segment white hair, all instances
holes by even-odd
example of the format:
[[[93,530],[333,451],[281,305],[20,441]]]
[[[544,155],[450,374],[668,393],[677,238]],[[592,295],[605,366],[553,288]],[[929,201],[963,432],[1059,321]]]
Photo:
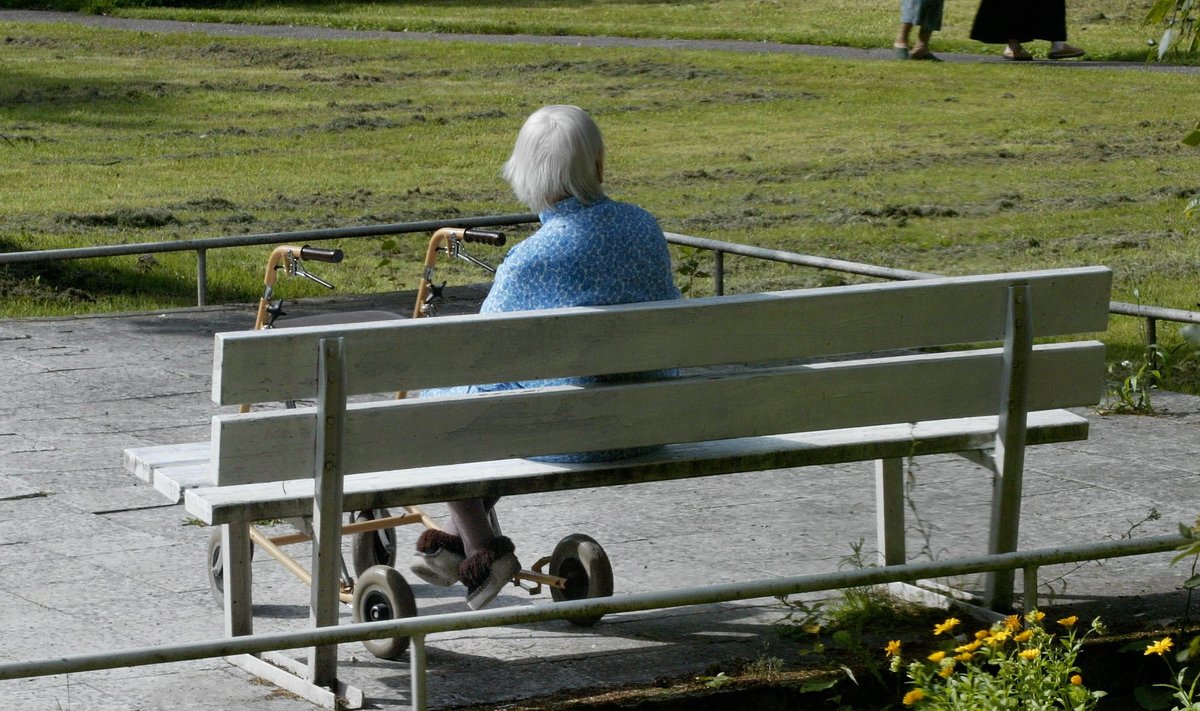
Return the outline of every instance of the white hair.
[[[544,107],[530,115],[520,130],[513,151],[502,172],[518,199],[539,213],[561,199],[573,196],[585,204],[590,204],[605,197],[601,185],[600,163],[603,159],[604,145],[599,128],[592,118],[579,107],[567,105],[554,105]]]

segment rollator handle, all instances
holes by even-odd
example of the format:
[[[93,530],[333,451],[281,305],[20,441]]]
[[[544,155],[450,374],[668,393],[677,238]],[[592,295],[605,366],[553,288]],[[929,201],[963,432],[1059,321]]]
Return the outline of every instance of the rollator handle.
[[[493,231],[470,229],[465,229],[461,238],[465,242],[479,243],[494,246],[503,246],[506,242],[506,236],[502,233]]]
[[[300,258],[304,260],[310,260],[333,263],[339,263],[343,260],[344,254],[342,250],[338,249],[325,249],[317,248],[306,245],[300,248]]]

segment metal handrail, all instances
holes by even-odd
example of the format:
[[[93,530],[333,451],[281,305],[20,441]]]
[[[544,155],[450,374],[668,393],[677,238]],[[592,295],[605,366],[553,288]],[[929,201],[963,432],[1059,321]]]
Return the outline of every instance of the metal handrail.
[[[932,561],[672,590],[559,602],[549,605],[447,613],[266,634],[260,634],[58,658],[0,663],[0,680],[177,662],[214,657],[364,641],[406,635],[421,638],[430,633],[475,629],[560,619],[735,601],[988,572],[1021,569],[1025,571],[1027,609],[1036,608],[1037,569],[1044,566],[1173,551],[1192,540],[1175,534],[1133,539],[1125,539],[960,558],[947,561]]]
[[[473,227],[504,226],[539,223],[539,217],[531,213],[512,214],[323,229],[173,241],[0,253],[0,265],[141,254],[193,251],[197,252],[197,305],[204,306],[207,300],[206,251],[212,249],[297,242],[370,237],[435,231],[444,227]],[[713,282],[715,295],[724,294],[724,256],[728,254],[888,280],[911,280],[936,277],[942,275],[807,255],[667,232],[667,241],[672,244],[711,251],[714,256]],[[1109,308],[1112,314],[1146,319],[1147,345],[1157,344],[1157,321],[1200,324],[1200,312],[1196,311],[1112,301]]]

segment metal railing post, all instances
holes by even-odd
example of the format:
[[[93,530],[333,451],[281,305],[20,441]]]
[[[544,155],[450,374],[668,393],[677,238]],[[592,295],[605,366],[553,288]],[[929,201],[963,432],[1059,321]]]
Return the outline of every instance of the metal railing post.
[[[207,285],[206,264],[206,249],[197,249],[197,306],[206,306]]]
[[[714,267],[713,271],[714,285],[714,293],[718,296],[724,295],[724,251],[720,250],[714,250]]]

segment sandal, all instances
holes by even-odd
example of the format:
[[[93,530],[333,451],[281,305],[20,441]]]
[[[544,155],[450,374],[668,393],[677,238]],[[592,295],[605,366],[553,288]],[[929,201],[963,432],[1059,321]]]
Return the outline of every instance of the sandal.
[[[464,545],[461,538],[439,530],[427,529],[418,539],[415,552],[410,563],[410,570],[425,582],[442,587],[453,586],[459,579],[459,568],[465,559]]]
[[[463,561],[459,567],[458,576],[467,587],[468,591],[466,601],[471,610],[477,610],[490,603],[521,569],[520,563],[515,556],[515,547],[511,539],[503,536],[497,536],[485,547]]]
[[[910,55],[909,47],[897,44],[892,46],[896,59],[905,60],[909,59]]]
[[[1034,58],[1027,50],[1020,48],[1016,52],[1010,47],[1006,47],[1003,53],[1003,59],[1010,61],[1030,61]]]

